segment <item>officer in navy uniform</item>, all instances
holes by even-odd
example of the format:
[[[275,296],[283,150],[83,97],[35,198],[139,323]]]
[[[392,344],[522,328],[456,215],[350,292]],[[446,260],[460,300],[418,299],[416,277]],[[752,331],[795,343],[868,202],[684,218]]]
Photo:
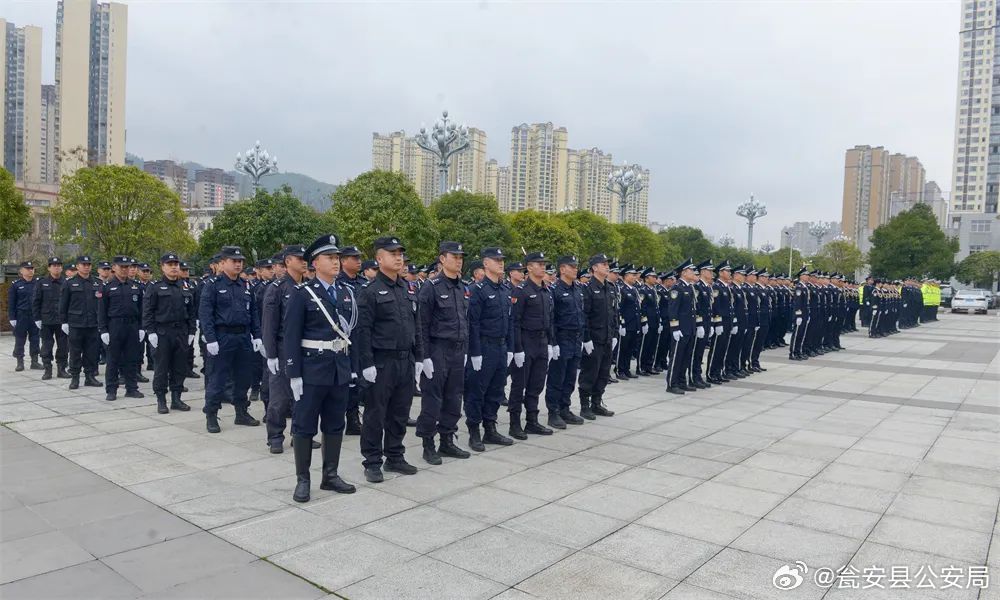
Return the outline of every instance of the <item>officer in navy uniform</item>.
[[[658,304],[658,295],[655,288],[658,281],[658,276],[654,269],[648,268],[642,272],[641,276],[643,283],[640,288],[642,299],[641,307],[643,320],[642,327],[642,340],[640,344],[638,375],[653,375],[661,373],[656,367],[655,362],[657,341],[660,333],[660,326]]]
[[[680,264],[675,270],[678,275],[678,282],[670,289],[669,324],[673,341],[667,380],[667,392],[683,395],[687,391],[694,391],[698,388],[688,386],[688,377],[696,332],[696,293],[693,284],[695,280],[695,263],[690,258]]]
[[[148,333],[146,339],[141,346],[140,361],[138,365],[140,371],[137,378],[140,383],[146,383],[150,381],[141,373],[144,359],[147,371],[154,371],[154,348],[149,344]],[[152,278],[152,270],[148,263],[137,263],[138,275],[136,279],[139,284],[142,291],[142,298],[145,299],[145,290],[153,283]]]
[[[192,299],[195,309],[196,318],[200,300],[200,280],[190,277],[190,268],[187,262],[180,261],[179,266],[181,279],[185,283],[192,294]],[[187,358],[188,370],[184,377],[188,379],[197,379],[201,377],[194,369],[194,358],[195,354],[194,345],[194,338],[188,343]],[[196,332],[195,339],[198,337]]]
[[[669,354],[672,340],[668,317],[670,289],[676,282],[676,277],[674,271],[667,271],[658,274],[660,283],[655,288],[658,298],[657,304],[659,325],[658,330],[656,357],[657,372],[661,373],[669,368]]]
[[[704,365],[706,351],[712,343],[715,332],[712,319],[714,310],[713,306],[714,302],[712,283],[713,272],[712,260],[708,259],[696,265],[695,272],[698,277],[693,286],[696,293],[696,327],[691,368],[691,385],[698,389],[704,389],[712,386],[704,379],[704,371],[708,370]]]
[[[515,368],[512,378],[509,406],[508,410],[510,417],[509,436],[524,441],[528,434],[551,435],[553,431],[539,423],[539,397],[544,387],[549,361],[553,358],[555,339],[553,324],[553,298],[544,279],[544,266],[547,258],[543,252],[528,253],[525,259],[528,271],[527,279],[513,289],[514,355]],[[523,429],[521,423],[521,407],[526,411],[526,423]]]
[[[773,307],[773,300],[772,291],[769,285],[769,274],[765,268],[757,271],[755,284],[759,308],[759,328],[755,333],[750,355],[748,367],[751,372],[762,372],[768,370],[760,366],[760,355],[770,334],[770,326]]]
[[[614,284],[608,279],[609,269],[609,261],[607,255],[600,254],[590,257],[588,264],[592,276],[587,284],[582,287],[583,306],[582,311],[584,321],[583,334],[583,354],[579,382],[579,392],[581,404],[581,416],[593,421],[597,416],[610,417],[616,414],[604,405],[603,396],[610,378],[613,351],[616,344],[616,335],[619,324],[617,297],[614,291]]]
[[[372,280],[361,287],[356,297],[358,310],[357,333],[354,350],[358,352],[362,380],[372,385],[366,401],[362,424],[361,445],[366,480],[372,483],[383,482],[382,466],[384,457],[386,470],[408,475],[415,474],[418,468],[406,462],[404,440],[416,380],[423,368],[423,350],[421,337],[417,331],[418,313],[417,295],[409,288],[403,276],[406,269],[403,257],[404,247],[397,237],[382,237],[375,240],[374,246],[378,269]]]
[[[416,435],[423,439],[423,459],[431,465],[442,464],[441,455],[462,459],[470,458],[470,454],[456,445],[454,439],[458,430],[457,425],[462,413],[462,401],[466,355],[469,347],[468,299],[465,286],[461,280],[462,266],[465,254],[462,244],[450,240],[439,243],[439,260],[443,270],[424,283],[418,295],[418,332],[423,342],[425,356],[423,360],[421,388],[422,394],[421,409],[417,420]],[[440,445],[435,447],[435,434],[440,438]]]
[[[297,480],[292,500],[306,503],[310,498],[310,469],[312,454],[312,439],[320,428],[323,432],[321,489],[353,494],[357,488],[339,478],[338,471],[351,381],[350,334],[357,321],[354,292],[350,285],[336,280],[340,270],[338,241],[335,235],[324,235],[313,242],[305,252],[305,260],[315,268],[315,277],[292,290],[285,312],[283,346],[284,366],[295,400],[291,427]]]
[[[52,378],[53,345],[55,345],[55,356],[58,378],[69,378],[69,374],[66,370],[68,353],[67,337],[60,327],[59,308],[59,299],[64,281],[62,277],[62,262],[59,257],[49,257],[48,262],[48,275],[40,279],[36,285],[32,300],[32,319],[40,332],[41,348],[41,358],[44,371],[41,379],[48,380]]]
[[[576,284],[578,262],[576,256],[564,256],[557,259],[559,276],[551,290],[553,301],[553,325],[554,329],[553,358],[549,363],[545,393],[545,399],[548,411],[548,426],[564,430],[567,424],[582,424],[585,420],[571,411],[571,396],[577,380],[577,373],[581,359],[581,345],[586,324],[583,308],[583,295],[581,287]]]
[[[256,278],[251,287],[251,291],[254,298],[254,305],[259,323],[261,320],[261,313],[263,306],[263,296],[268,286],[274,279],[274,261],[268,257],[256,261],[254,267]],[[267,358],[262,345],[260,351],[260,360],[253,361],[250,395],[251,402],[261,399],[266,407],[269,397],[269,387],[265,375]]]
[[[740,265],[732,270],[733,279],[729,287],[731,294],[733,315],[733,326],[730,332],[729,348],[727,353],[724,378],[733,379],[743,379],[749,374],[743,370],[741,363],[744,343],[749,327],[749,318],[746,292],[743,287],[748,269],[746,265]]]
[[[479,452],[485,451],[485,444],[511,445],[514,440],[497,432],[497,417],[503,396],[508,364],[513,360],[514,341],[510,291],[502,284],[505,256],[499,247],[486,247],[480,253],[483,264],[484,278],[470,288],[468,319],[469,325],[469,364],[466,371],[464,407],[470,448]]]
[[[206,428],[209,433],[221,432],[217,414],[226,396],[227,382],[232,381],[232,400],[235,410],[234,425],[257,426],[261,423],[248,413],[249,402],[247,394],[251,384],[252,364],[261,345],[260,328],[249,285],[240,278],[245,257],[239,246],[224,246],[221,251],[220,274],[205,282],[199,308],[199,319],[211,364],[206,380],[204,412],[206,416]]]
[[[105,389],[107,401],[115,401],[120,379],[124,379],[126,391],[125,396],[129,398],[141,398],[145,396],[138,391],[137,372],[136,366],[142,351],[141,344],[145,338],[145,330],[141,328],[141,290],[139,284],[128,277],[129,258],[125,256],[115,256],[113,262],[113,275],[109,282],[104,284],[98,304],[98,328],[101,340],[106,349]]]
[[[619,310],[621,318],[621,325],[624,330],[619,346],[617,373],[620,378],[637,378],[638,376],[631,373],[631,362],[642,335],[642,325],[641,298],[635,286],[639,272],[633,265],[628,265],[623,270],[623,284],[620,288],[620,301]]]
[[[810,318],[810,296],[812,291],[807,284],[808,276],[808,268],[803,266],[796,275],[797,281],[794,288],[794,295],[792,300],[793,314],[793,330],[789,345],[789,360],[804,360],[808,358],[804,353],[804,345]]]
[[[342,246],[340,257],[341,268],[336,281],[349,285],[356,294],[360,288],[367,280],[361,273],[362,267],[361,252],[357,246]],[[352,365],[352,382],[349,388],[349,398],[346,417],[345,435],[361,435],[360,409],[363,389],[357,382],[358,364],[358,352],[350,353]]]
[[[8,318],[14,333],[15,341],[13,355],[16,359],[16,371],[24,371],[24,350],[25,342],[29,340],[29,348],[31,359],[30,369],[43,370],[43,366],[39,362],[39,330],[32,316],[32,302],[37,282],[34,278],[35,269],[32,261],[27,261],[20,264],[19,273],[20,277],[12,283],[8,291]]]
[[[162,278],[145,287],[142,305],[142,328],[147,332],[147,340],[155,353],[152,387],[157,399],[158,414],[167,414],[170,410],[189,411],[190,407],[181,400],[185,377],[188,370],[188,351],[194,341],[197,314],[194,291],[181,275],[179,256],[169,251],[160,258]],[[166,394],[169,388],[172,403],[167,407]]]
[[[715,384],[726,383],[730,381],[725,375],[727,354],[729,350],[730,340],[735,321],[734,317],[732,292],[730,286],[732,267],[727,259],[715,267],[714,271],[717,279],[712,285],[713,303],[713,325],[715,329],[715,334],[709,357],[708,369],[709,373],[708,382]]]
[[[270,453],[275,454],[283,453],[284,435],[287,415],[291,412],[294,398],[285,369],[287,360],[284,354],[283,338],[285,333],[284,322],[286,306],[295,288],[304,281],[307,265],[304,258],[306,249],[303,245],[286,245],[283,250],[282,257],[285,273],[281,278],[270,283],[264,291],[261,315],[261,335],[268,375],[268,385],[269,395],[264,418],[268,445]],[[314,448],[319,446],[315,443],[310,443]]]
[[[102,387],[101,383],[96,379],[100,342],[97,329],[97,307],[103,284],[98,277],[91,277],[92,259],[84,254],[76,259],[77,275],[63,283],[60,297],[59,310],[62,331],[68,336],[69,354],[70,389],[78,389],[81,368],[85,377],[84,386]]]

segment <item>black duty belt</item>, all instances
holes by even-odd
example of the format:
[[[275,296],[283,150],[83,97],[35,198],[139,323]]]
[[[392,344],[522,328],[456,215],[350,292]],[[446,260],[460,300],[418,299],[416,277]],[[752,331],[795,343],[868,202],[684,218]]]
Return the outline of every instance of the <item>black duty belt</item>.
[[[380,357],[399,359],[409,359],[411,352],[410,350],[399,350],[377,349],[373,349],[373,354]]]
[[[218,332],[232,334],[239,334],[246,333],[247,329],[246,325],[215,325],[215,331]]]
[[[506,337],[484,336],[481,335],[480,338],[481,342],[486,342],[499,345],[502,345],[506,343]]]

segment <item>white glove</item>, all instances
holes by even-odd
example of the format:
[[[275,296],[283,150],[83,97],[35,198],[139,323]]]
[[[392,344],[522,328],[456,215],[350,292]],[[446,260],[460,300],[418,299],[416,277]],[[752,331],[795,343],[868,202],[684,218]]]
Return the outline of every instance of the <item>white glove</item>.
[[[705,337],[705,331],[703,326],[698,326],[696,330],[696,337],[700,339]]]
[[[219,354],[220,348],[219,344],[216,340],[216,342],[206,343],[206,349],[211,356],[215,356]]]
[[[828,316],[827,322],[832,321],[832,316]]]
[[[357,379],[357,374],[353,372],[352,372],[350,376],[351,377],[352,385]]]
[[[723,327],[721,326],[717,326],[714,328],[716,336],[717,335],[722,335],[723,331]]]
[[[657,334],[662,333],[663,329],[663,326],[659,324]]]
[[[618,338],[612,338],[612,352],[616,347],[618,342]]]
[[[507,361],[506,359],[506,365],[509,367],[514,357],[514,353],[510,352],[506,352]]]
[[[560,345],[553,345],[553,360],[559,360],[561,355]]]
[[[415,382],[419,385],[420,376],[423,371],[423,362],[415,362]]]
[[[481,356],[472,356],[471,359],[472,367],[475,372],[481,370],[483,357]]]
[[[374,383],[376,381],[377,373],[377,369],[374,365],[363,370],[362,375],[363,378],[370,383]]]
[[[293,396],[296,401],[300,399],[303,393],[303,378],[299,377],[291,378],[289,382],[290,386]]]
[[[145,339],[146,335],[146,331],[142,329],[141,328],[138,332],[139,336],[139,341],[141,342]]]
[[[63,333],[68,335],[69,333],[69,325],[67,324],[62,324],[61,327],[61,331],[62,329]]]
[[[678,331],[673,331],[672,336],[675,341],[675,342],[680,340],[683,336],[682,332]]]
[[[195,335],[193,334],[189,334],[187,338],[187,342],[189,346],[193,345],[195,339]]]
[[[624,327],[620,327],[619,330],[619,336],[624,336],[626,333],[626,331]]]
[[[149,343],[154,349],[158,347],[158,334],[156,333],[150,333],[148,336],[148,341]]]
[[[252,338],[252,346],[254,353],[261,352],[263,347],[261,339],[256,338]],[[262,353],[262,354],[266,359],[266,354]]]
[[[525,361],[525,352],[517,352],[519,353],[514,353],[513,357],[515,365],[519,368],[522,367]]]
[[[797,317],[795,321],[796,326],[797,325],[801,325],[802,323],[802,319],[801,317]]]
[[[547,349],[547,356],[549,361],[553,360],[554,351],[553,350],[553,346],[548,344]]]
[[[277,375],[278,371],[278,358],[268,358],[266,362],[268,369],[273,375]]]
[[[754,329],[755,332],[759,330],[760,328],[760,326],[755,326]]]
[[[16,328],[17,322],[17,320],[10,320],[9,322],[12,328]]]
[[[42,321],[35,321],[34,323],[37,329],[41,329],[42,327]]]
[[[649,327],[648,325],[644,325],[641,327],[641,331],[643,335],[646,335],[648,332]]]
[[[734,325],[731,330],[731,335],[736,335],[738,332],[738,326],[736,325]]]
[[[109,346],[110,344],[110,334],[108,333],[100,333],[100,338],[102,342],[105,346]]]
[[[433,362],[431,358],[427,358],[422,361],[422,365],[423,373],[428,379],[432,379],[434,372],[434,367]]]
[[[594,342],[592,341],[588,341],[583,343],[582,347],[585,352],[589,355],[593,353],[594,347]]]
[[[706,331],[707,335],[709,338],[713,336],[714,334],[714,328],[710,326],[709,326]]]

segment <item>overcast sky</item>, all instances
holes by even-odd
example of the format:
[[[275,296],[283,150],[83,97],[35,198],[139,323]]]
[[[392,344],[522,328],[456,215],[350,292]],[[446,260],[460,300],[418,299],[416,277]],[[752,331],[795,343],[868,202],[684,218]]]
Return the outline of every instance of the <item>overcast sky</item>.
[[[733,211],[752,191],[770,212],[758,225],[755,241],[779,244],[780,226],[799,220],[840,220],[844,150],[857,144],[883,145],[892,151],[918,156],[943,190],[950,191],[960,8],[959,2],[667,2],[507,3],[176,1],[129,1],[127,150],[148,159],[171,158],[230,168],[235,154],[259,138],[287,169],[338,184],[371,167],[371,133],[403,129],[412,134],[446,107],[457,120],[487,131],[489,155],[509,165],[510,127],[525,122],[550,122],[568,128],[570,148],[595,147],[651,169],[649,219],[700,226],[711,236],[730,235],[745,241],[745,224]],[[35,24],[45,29],[45,83],[54,81],[55,0],[6,0],[1,14],[18,25]]]

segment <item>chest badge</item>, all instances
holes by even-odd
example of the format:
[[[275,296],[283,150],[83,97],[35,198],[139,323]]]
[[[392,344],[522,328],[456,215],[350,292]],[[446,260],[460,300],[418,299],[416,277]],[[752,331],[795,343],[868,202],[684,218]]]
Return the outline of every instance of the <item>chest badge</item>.
[[[379,293],[379,295],[387,295],[388,293],[388,291],[386,290],[381,290],[377,293]]]

